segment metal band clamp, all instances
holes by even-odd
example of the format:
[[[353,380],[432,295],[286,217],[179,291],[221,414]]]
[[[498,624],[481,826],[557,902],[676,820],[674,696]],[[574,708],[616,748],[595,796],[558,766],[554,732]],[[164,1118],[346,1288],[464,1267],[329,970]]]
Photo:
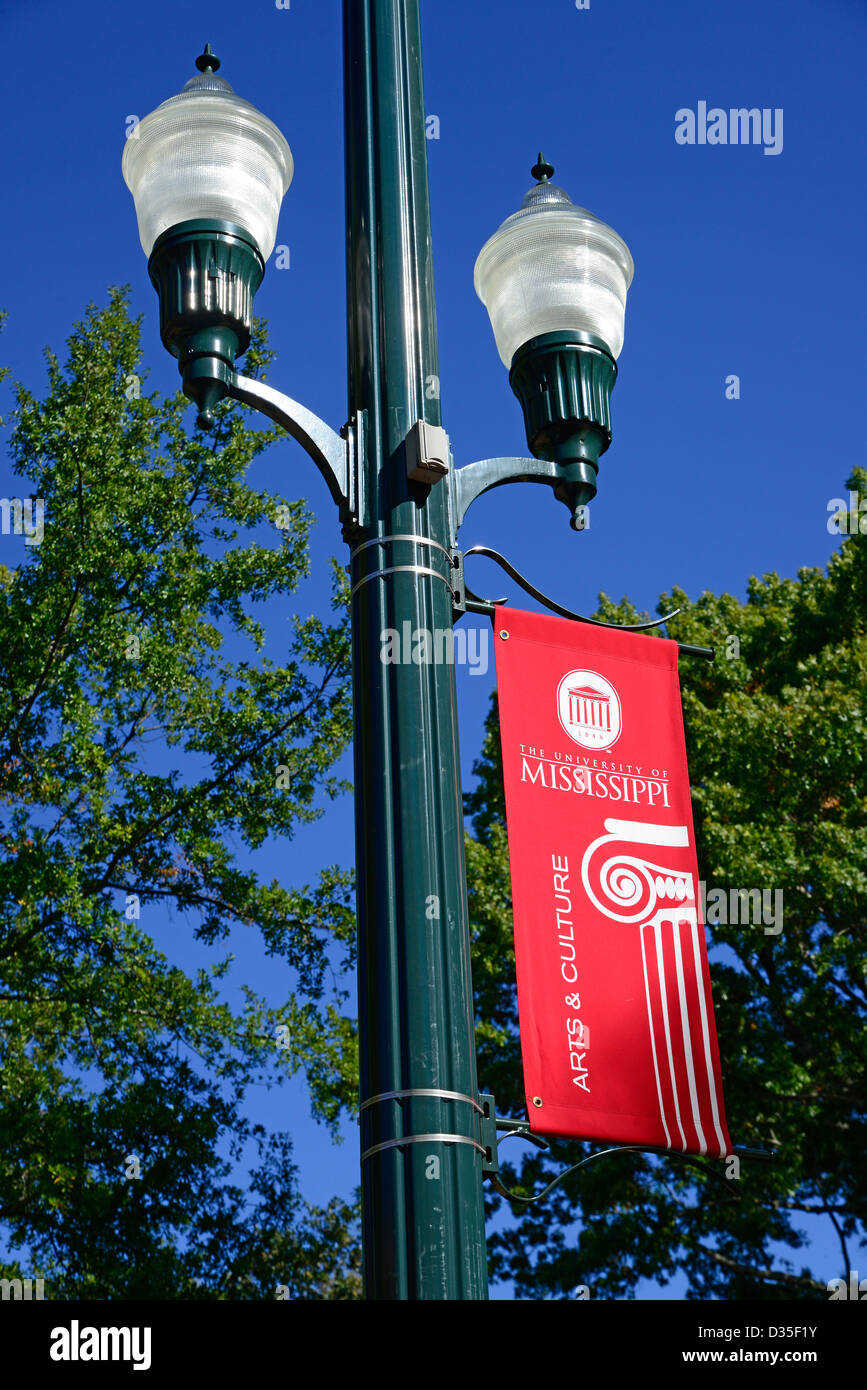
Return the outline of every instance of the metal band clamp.
[[[412,1088],[381,1093],[366,1100],[359,1107],[360,1111],[380,1102],[417,1096],[422,1097],[461,1101],[470,1104],[480,1115],[485,1113],[482,1107],[471,1097],[462,1093],[432,1088]]]
[[[386,1149],[417,1143],[428,1142],[465,1144],[471,1146],[484,1156],[487,1154],[485,1148],[475,1140],[467,1136],[443,1133],[431,1133],[425,1134],[405,1136],[389,1140],[375,1145],[362,1152],[361,1157],[362,1161]]]
[[[374,538],[361,543],[350,552],[350,563],[356,555],[369,548],[378,545],[389,544],[393,542],[408,542],[433,547],[443,552],[452,564],[452,557],[447,548],[431,538],[419,535],[407,534],[394,534]]]
[[[399,572],[410,572],[435,577],[441,580],[446,586],[453,598],[453,591],[448,579],[440,572],[428,567],[413,565],[401,565],[389,567],[371,572],[362,577],[352,588],[350,594],[350,598],[366,583],[376,578]]]

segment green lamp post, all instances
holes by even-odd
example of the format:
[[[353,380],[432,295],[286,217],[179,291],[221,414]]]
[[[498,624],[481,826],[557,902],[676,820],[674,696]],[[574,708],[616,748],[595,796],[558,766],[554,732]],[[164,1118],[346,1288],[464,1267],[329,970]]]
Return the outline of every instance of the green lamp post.
[[[497,1165],[492,1099],[479,1094],[476,1067],[454,667],[448,663],[382,665],[380,636],[387,627],[447,631],[467,607],[458,531],[470,503],[489,488],[521,479],[551,486],[573,516],[594,492],[597,458],[611,438],[606,405],[622,340],[623,304],[633,264],[621,239],[549,183],[551,169],[540,158],[537,187],[481,252],[475,277],[525,415],[532,458],[489,458],[455,469],[437,397],[426,388],[438,369],[418,0],[343,0],[349,418],[339,433],[296,401],[235,369],[249,342],[253,298],[274,245],[279,206],[293,176],[292,154],[276,126],[217,77],[219,62],[207,46],[187,87],[146,117],[125,149],[122,172],[133,194],[150,275],[159,296],[161,334],[207,429],[215,405],[227,395],[263,412],[301,443],[328,482],[350,549],[355,730],[356,848],[359,954],[360,1115],[365,1293],[377,1299],[486,1299],[483,1177]],[[545,284],[556,263],[556,293]]]

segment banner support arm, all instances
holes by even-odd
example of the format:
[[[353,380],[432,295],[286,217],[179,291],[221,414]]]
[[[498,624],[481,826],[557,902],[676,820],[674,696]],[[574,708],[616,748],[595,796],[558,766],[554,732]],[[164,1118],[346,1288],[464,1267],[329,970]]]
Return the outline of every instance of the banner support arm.
[[[678,608],[658,619],[638,624],[618,624],[588,617],[566,608],[547,596],[528,580],[497,551],[482,545],[476,545],[461,555],[461,570],[466,556],[481,555],[494,561],[532,597],[556,614],[570,620],[595,626],[627,631],[646,631],[665,624],[678,615],[682,610]],[[457,610],[493,615],[499,607],[508,602],[506,598],[486,600],[475,594],[466,584],[465,578],[462,585],[463,603]],[[699,656],[712,661],[715,657],[715,649],[686,643],[677,643],[679,654],[684,655]]]

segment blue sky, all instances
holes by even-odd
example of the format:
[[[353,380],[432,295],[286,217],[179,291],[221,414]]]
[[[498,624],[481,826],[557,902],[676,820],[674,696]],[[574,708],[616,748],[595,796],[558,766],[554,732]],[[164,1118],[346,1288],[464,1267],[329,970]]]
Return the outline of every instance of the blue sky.
[[[471,279],[480,246],[521,200],[540,148],[556,168],[555,181],[623,235],[636,263],[612,408],[614,442],[602,461],[590,529],[577,536],[547,488],[500,488],[473,505],[462,542],[494,545],[547,592],[580,611],[592,611],[599,590],[650,608],[670,586],[744,595],[750,575],[825,564],[837,543],[827,530],[828,506],[863,455],[861,415],[864,303],[863,63],[866,10],[855,0],[734,0],[725,5],[596,0],[580,11],[573,0],[422,0],[427,111],[439,120],[429,151],[443,415],[457,462],[525,452],[522,420]],[[283,206],[277,242],[290,248],[290,269],[269,268],[256,300],[278,354],[269,380],[339,427],[346,415],[341,32],[338,0],[292,0],[289,8],[252,0],[241,9],[225,0],[151,0],[146,7],[99,0],[80,5],[0,1],[4,78],[2,94],[3,265],[0,306],[9,312],[0,357],[36,393],[45,387],[44,344],[60,349],[90,300],[104,304],[109,284],[132,284],[132,313],[145,313],[143,344],[150,389],[177,390],[177,369],[159,342],[157,309],[120,164],[128,116],[145,114],[184,85],[206,40],[223,60],[222,76],[281,126],[295,156],[296,174]],[[326,486],[299,447],[289,441],[257,463],[262,486],[307,498],[317,513],[312,573],[299,598],[299,611],[327,611],[329,555],[345,556]],[[320,1202],[356,1183],[354,1130],[341,1150],[310,1122],[301,1084],[262,1097],[262,1114],[292,1128],[307,1194]],[[778,154],[754,145],[676,143],[676,112],[700,104],[776,111]],[[281,850],[271,846],[262,870],[300,883],[320,864],[351,861],[352,815],[348,798]],[[458,673],[465,786],[478,748],[494,675]],[[489,561],[468,561],[471,586],[531,606]],[[238,943],[240,977],[265,989],[269,969],[246,943]],[[155,923],[193,961],[170,923]],[[726,399],[726,379],[739,377],[739,399]],[[839,1261],[834,1241],[827,1243],[830,1278]],[[0,489],[13,490],[5,456]]]

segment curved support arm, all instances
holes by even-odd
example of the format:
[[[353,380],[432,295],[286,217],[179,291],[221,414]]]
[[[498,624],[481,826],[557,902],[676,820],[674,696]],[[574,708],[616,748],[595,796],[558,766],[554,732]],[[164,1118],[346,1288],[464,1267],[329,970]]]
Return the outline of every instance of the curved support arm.
[[[628,631],[641,632],[650,630],[668,622],[682,611],[679,607],[658,619],[636,624],[617,624],[584,616],[562,606],[544,594],[514,568],[500,553],[480,544],[465,551],[464,558],[475,553],[493,560],[530,595],[552,611],[565,618],[591,625]],[[464,592],[468,601],[467,606],[473,605],[473,611],[491,611],[494,606],[506,603],[507,599],[485,600],[473,593],[464,581]],[[713,661],[716,649],[684,643],[677,643],[680,654],[700,656]]]
[[[482,545],[477,545],[464,552],[464,558],[477,553],[493,560],[530,595],[552,611],[563,617],[591,625],[630,631],[645,631],[662,625],[679,614],[681,609],[676,609],[658,619],[636,624],[618,624],[583,616],[559,604],[544,594],[514,568],[499,552]],[[503,603],[508,600],[481,600],[467,588],[466,592],[474,601],[495,604]],[[689,651],[701,654],[712,658],[714,654],[711,649],[689,647]]]
[[[342,510],[350,507],[350,444],[315,414],[279,391],[255,379],[231,372],[228,383],[228,394],[242,403],[260,411],[278,424],[301,445],[316,464],[325,479],[333,499]]]
[[[495,457],[474,462],[454,471],[453,476],[454,518],[454,541],[471,503],[488,490],[507,483],[524,481],[545,483],[553,487],[562,477],[562,472],[555,463],[540,459],[521,457]]]

